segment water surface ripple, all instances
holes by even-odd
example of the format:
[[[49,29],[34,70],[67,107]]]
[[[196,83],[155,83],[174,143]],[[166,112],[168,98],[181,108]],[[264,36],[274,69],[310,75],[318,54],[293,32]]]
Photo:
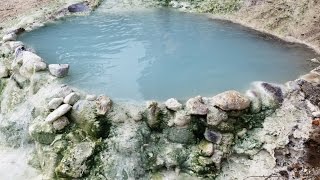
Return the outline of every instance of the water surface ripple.
[[[23,35],[20,39],[33,48],[49,63],[67,63],[72,66],[68,77],[63,80],[67,83],[92,93],[105,94],[117,99],[147,100],[152,99],[163,100],[173,97],[183,100],[196,95],[210,96],[225,90],[234,89],[241,91],[247,89],[250,83],[258,80],[281,83],[295,78],[311,69],[311,65],[307,60],[312,58],[316,55],[310,50],[300,46],[282,43],[277,40],[266,38],[237,25],[218,21],[213,21],[202,15],[185,13],[167,9],[132,10],[122,11],[110,11],[100,9],[89,16],[73,17]]]

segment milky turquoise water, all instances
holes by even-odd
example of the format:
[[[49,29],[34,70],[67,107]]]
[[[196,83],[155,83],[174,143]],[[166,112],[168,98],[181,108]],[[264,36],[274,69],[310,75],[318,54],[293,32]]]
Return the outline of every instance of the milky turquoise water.
[[[167,9],[155,9],[141,10],[114,11],[98,10],[89,16],[73,17],[47,26],[23,35],[20,39],[33,48],[49,63],[69,63],[71,68],[69,76],[62,80],[66,83],[91,93],[100,94],[106,94],[116,99],[147,100],[151,99],[162,100],[172,97],[184,100],[195,95],[210,96],[223,91],[231,89],[242,91],[248,88],[251,82],[260,80],[271,82],[282,83],[295,78],[311,70],[312,66],[308,60],[316,56],[312,51],[297,45],[286,44],[274,39],[267,38],[240,26],[224,22],[211,20],[204,15],[185,13]]]

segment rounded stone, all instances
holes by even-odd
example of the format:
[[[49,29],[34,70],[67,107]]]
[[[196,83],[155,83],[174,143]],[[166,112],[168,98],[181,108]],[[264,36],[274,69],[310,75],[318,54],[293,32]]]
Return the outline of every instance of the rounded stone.
[[[51,122],[55,121],[56,120],[67,113],[71,108],[73,107],[68,104],[64,104],[60,106],[55,110],[49,114],[45,120],[45,121],[50,123]]]
[[[54,109],[53,110],[58,108],[62,103],[63,102],[63,98],[53,98],[48,104],[48,108],[50,109]]]
[[[173,122],[176,126],[183,127],[189,124],[191,120],[191,116],[185,111],[178,111],[175,115],[175,117],[173,121]]]
[[[212,155],[214,152],[214,144],[210,142],[204,140],[202,141],[201,141],[198,147],[199,147],[200,153],[204,156],[208,156],[206,157],[212,156]]]
[[[165,102],[165,106],[170,110],[175,111],[181,110],[182,108],[182,104],[178,102],[179,101],[174,98],[171,98],[169,99]]]
[[[221,109],[226,111],[241,110],[247,109],[250,105],[250,99],[236,91],[232,90],[231,91],[227,91],[219,94],[213,97],[212,101],[213,101],[215,106],[219,107]]]
[[[96,102],[97,110],[97,114],[100,115],[104,115],[110,110],[112,106],[112,102],[110,98],[106,96],[102,95],[101,95],[97,98]]]
[[[214,107],[210,107],[209,109],[209,113],[207,115],[207,124],[213,126],[217,126],[220,122],[228,119],[228,114],[225,112]]]
[[[187,101],[186,104],[186,108],[189,113],[193,115],[206,115],[208,113],[208,109],[206,105],[205,105],[201,96],[197,96],[197,97],[192,98]]]
[[[86,96],[86,100],[90,101],[94,101],[98,98],[97,97],[96,95],[90,95],[90,94]]]
[[[66,104],[74,105],[80,98],[80,97],[77,93],[73,92],[71,93],[64,98],[63,102]]]
[[[213,131],[215,130],[211,130],[207,128],[206,129],[204,135],[205,139],[210,142],[217,144],[219,144],[222,138],[222,135],[220,133]]]
[[[54,129],[57,130],[61,130],[65,128],[69,123],[69,121],[67,117],[63,116],[59,118],[52,123]]]

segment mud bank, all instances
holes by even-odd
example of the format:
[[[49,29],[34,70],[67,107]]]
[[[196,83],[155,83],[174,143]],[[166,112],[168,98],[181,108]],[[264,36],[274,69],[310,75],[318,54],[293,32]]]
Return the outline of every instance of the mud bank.
[[[32,147],[33,151],[29,156],[28,165],[38,170],[31,173],[37,172],[42,179],[72,178],[91,179],[237,179],[281,178],[285,179],[302,178],[316,179],[319,175],[320,166],[316,161],[319,156],[319,108],[320,74],[318,68],[294,81],[281,85],[264,82],[255,82],[245,94],[234,91],[227,91],[212,97],[204,97],[198,96],[190,99],[184,104],[175,99],[170,99],[165,102],[152,101],[141,104],[113,102],[107,95],[90,95],[59,82],[59,78],[65,76],[69,67],[62,65],[48,66],[45,61],[21,42],[15,41],[16,36],[22,29],[37,28],[29,24],[22,27],[15,27],[2,42],[0,50],[1,69],[0,98],[1,103],[0,128],[1,146],[16,148]],[[51,12],[56,15],[46,19],[40,19],[41,23],[72,14],[74,9],[84,9],[88,14],[95,4],[87,3],[78,6],[59,8]]]

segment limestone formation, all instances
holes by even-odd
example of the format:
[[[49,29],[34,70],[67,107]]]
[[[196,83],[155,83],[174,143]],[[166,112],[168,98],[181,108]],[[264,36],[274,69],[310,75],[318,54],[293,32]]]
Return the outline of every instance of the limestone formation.
[[[30,77],[34,72],[45,70],[47,66],[45,62],[42,59],[42,58],[35,54],[31,52],[27,51],[23,51],[22,50],[21,55],[18,56],[16,61],[18,64],[22,62],[22,65],[19,72],[20,72],[20,74],[26,77]]]
[[[97,114],[100,115],[104,115],[110,110],[112,106],[112,102],[110,98],[106,96],[102,95],[101,95],[97,98],[96,102],[97,110]]]
[[[65,128],[69,123],[69,121],[67,117],[63,116],[59,118],[52,123],[52,125],[55,130],[61,130]]]
[[[57,174],[63,177],[77,178],[81,178],[84,174],[88,172],[89,168],[89,165],[87,161],[90,156],[94,153],[95,145],[94,143],[88,142],[82,142],[80,143],[75,145],[75,147],[71,148],[68,153],[63,157],[56,170]]]
[[[206,105],[203,102],[203,100],[201,96],[197,96],[197,97],[192,98],[187,101],[186,104],[186,108],[189,113],[193,115],[206,115],[208,113],[208,109]]]
[[[1,62],[0,63],[0,78],[5,78],[9,76],[9,72],[5,65]]]
[[[14,33],[7,33],[9,34],[5,34],[2,39],[4,43],[5,42],[10,41],[15,41],[17,39],[17,35]]]
[[[236,91],[232,90],[231,91],[227,91],[219,94],[213,97],[212,100],[215,106],[216,106],[223,110],[228,111],[235,111],[247,109],[250,105],[250,101],[249,98],[243,95]]]
[[[69,69],[69,64],[51,64],[48,66],[50,74],[56,77],[61,78],[67,76]]]
[[[272,109],[278,107],[283,101],[286,93],[284,87],[279,85],[263,82],[257,82],[253,83],[253,90],[260,96],[262,105],[262,109],[270,108]]]
[[[48,108],[52,110],[56,109],[62,104],[63,100],[63,98],[53,98],[48,104]]]
[[[29,129],[29,133],[32,138],[36,141],[42,144],[50,144],[54,140],[55,136],[54,130],[52,126],[51,125],[47,123],[42,121],[37,121],[30,125]]]
[[[173,111],[177,111],[181,109],[182,109],[182,104],[177,101],[176,99],[172,98],[168,99],[165,103],[166,107],[169,109]]]
[[[71,93],[64,98],[63,102],[66,104],[74,105],[80,98],[80,97],[77,93],[73,92]]]
[[[64,104],[62,105],[55,110],[49,114],[45,120],[45,121],[50,123],[56,120],[67,113],[67,112],[73,107],[68,104]]]
[[[256,91],[252,90],[248,90],[246,93],[246,95],[250,100],[251,102],[250,106],[250,110],[252,113],[256,113],[260,112],[262,108],[262,104],[261,99],[259,95]]]
[[[22,47],[24,46],[23,42],[19,41],[12,41],[8,42],[8,43],[10,47],[11,51],[15,51],[17,49],[15,48]]]

